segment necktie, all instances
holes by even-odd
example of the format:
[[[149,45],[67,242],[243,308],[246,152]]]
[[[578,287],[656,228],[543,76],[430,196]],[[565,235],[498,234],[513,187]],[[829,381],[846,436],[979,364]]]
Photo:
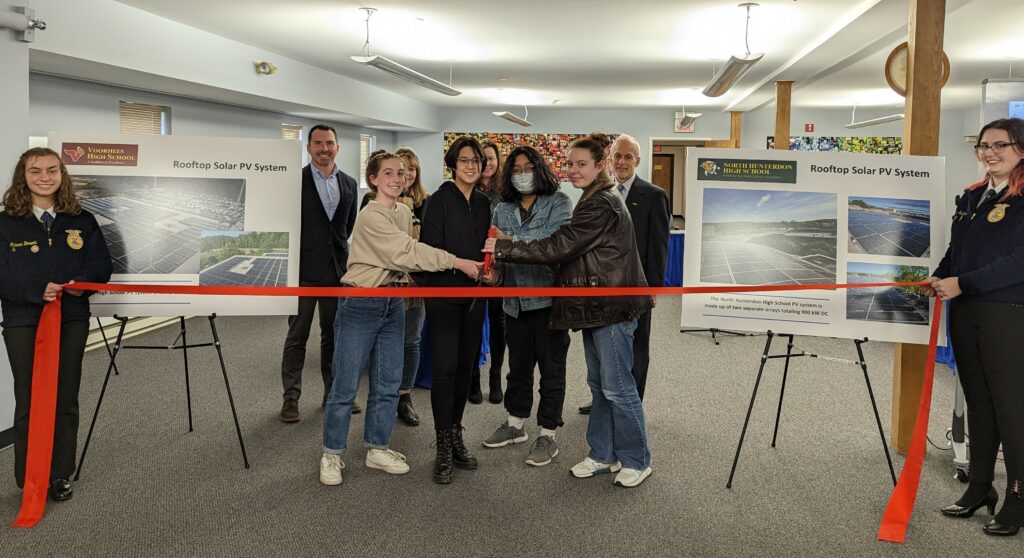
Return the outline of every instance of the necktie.
[[[625,198],[625,188],[624,184],[617,184],[617,189],[620,195],[624,198]]]
[[[42,220],[48,232],[50,231],[55,220],[53,215],[48,212],[44,212],[42,216]]]

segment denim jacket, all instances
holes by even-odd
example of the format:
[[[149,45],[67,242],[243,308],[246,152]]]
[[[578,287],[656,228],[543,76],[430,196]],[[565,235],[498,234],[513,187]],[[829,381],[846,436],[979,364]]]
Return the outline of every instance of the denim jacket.
[[[530,214],[524,222],[520,222],[519,202],[500,202],[494,210],[492,224],[515,240],[536,240],[549,237],[561,226],[569,222],[572,204],[567,195],[560,191],[550,195],[538,196],[535,200]],[[504,286],[541,287],[554,286],[557,265],[502,263]],[[548,297],[505,297],[503,304],[504,313],[517,318],[520,311],[529,311],[550,307],[553,301]]]

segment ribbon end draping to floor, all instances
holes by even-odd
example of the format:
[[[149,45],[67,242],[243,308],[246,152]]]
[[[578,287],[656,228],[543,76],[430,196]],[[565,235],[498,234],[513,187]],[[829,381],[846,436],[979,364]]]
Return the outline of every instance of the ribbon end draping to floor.
[[[52,456],[56,408],[60,345],[61,315],[61,300],[58,292],[57,299],[44,306],[37,329],[34,351],[33,371],[31,391],[28,443],[22,504],[18,515],[12,525],[16,527],[34,527],[42,518],[45,510]]]
[[[914,429],[907,457],[897,485],[893,490],[878,532],[878,540],[897,543],[905,542],[907,529],[918,491],[926,444],[933,384],[935,360],[940,320],[942,311],[942,300],[936,297],[934,307],[927,358],[921,395]]]

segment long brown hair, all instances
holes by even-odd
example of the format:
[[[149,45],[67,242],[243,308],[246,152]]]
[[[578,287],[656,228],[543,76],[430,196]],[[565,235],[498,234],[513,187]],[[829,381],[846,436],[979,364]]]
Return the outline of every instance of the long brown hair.
[[[1007,132],[1013,145],[1007,146],[1013,149],[1020,155],[1024,155],[1024,120],[1017,118],[1008,118],[1004,119],[998,119],[987,124],[982,128],[978,135],[979,140],[990,129],[998,129]],[[1008,181],[1008,187],[1001,199],[1005,200],[1007,198],[1024,194],[1024,160],[1023,158],[1011,172]],[[992,178],[987,172],[981,179],[965,188],[969,191],[988,186]],[[993,183],[993,188],[998,185]]]
[[[605,134],[598,132],[594,132],[588,135],[580,137],[573,141],[569,146],[568,150],[577,149],[584,149],[589,152],[595,165],[607,159],[608,155],[608,151],[612,143],[611,139]],[[594,186],[602,186],[613,183],[607,172],[599,172],[594,181]]]
[[[14,170],[10,186],[4,194],[3,199],[4,212],[12,216],[23,217],[32,214],[32,194],[28,187],[26,176],[26,168],[31,160],[42,157],[53,156],[58,162],[61,175],[60,185],[56,193],[53,208],[54,212],[76,215],[81,213],[82,209],[73,191],[71,178],[64,163],[57,152],[47,148],[38,147],[29,149],[22,154]]]
[[[408,187],[406,195],[413,200],[414,207],[420,207],[428,197],[428,193],[422,183],[421,176],[421,166],[419,158],[415,151],[410,147],[406,146],[402,146],[395,151],[395,155],[402,159],[407,168],[413,166],[416,170],[416,177],[412,185]]]
[[[489,149],[494,150],[496,157],[496,165],[495,172],[486,184],[482,173],[486,166],[486,153],[484,153],[484,158],[481,164],[481,176],[476,186],[482,191],[487,191],[500,192],[500,186],[502,167],[502,160],[501,151],[497,144],[489,140],[481,142],[482,151]]]

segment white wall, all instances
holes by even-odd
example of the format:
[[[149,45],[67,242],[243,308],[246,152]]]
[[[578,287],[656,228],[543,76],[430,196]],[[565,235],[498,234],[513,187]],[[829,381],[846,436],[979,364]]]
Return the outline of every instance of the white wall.
[[[316,121],[287,115],[220,104],[45,75],[32,74],[30,78],[30,135],[44,136],[51,132],[82,132],[102,134],[115,134],[119,132],[119,101],[124,100],[171,107],[171,134],[222,137],[267,138],[281,138],[281,123],[302,125],[304,136]],[[359,175],[359,134],[377,135],[378,147],[393,148],[395,133],[328,122],[338,131],[340,151],[337,161],[343,171],[353,176]]]

